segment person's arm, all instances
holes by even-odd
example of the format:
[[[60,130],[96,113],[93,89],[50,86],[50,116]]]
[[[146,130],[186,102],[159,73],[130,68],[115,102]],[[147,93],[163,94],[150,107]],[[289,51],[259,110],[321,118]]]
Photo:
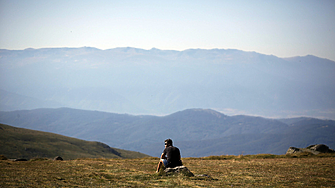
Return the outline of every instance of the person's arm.
[[[166,159],[166,155],[163,153],[162,152],[161,159]]]
[[[167,159],[166,154],[166,147],[165,145],[165,149],[164,149],[162,154],[161,155],[161,159]]]

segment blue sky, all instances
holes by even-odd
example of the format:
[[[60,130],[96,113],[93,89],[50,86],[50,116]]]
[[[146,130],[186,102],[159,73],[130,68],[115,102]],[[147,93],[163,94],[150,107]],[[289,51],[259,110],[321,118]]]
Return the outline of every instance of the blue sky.
[[[118,47],[133,47],[147,49],[154,48],[176,50],[183,50],[191,48],[198,48],[209,49],[216,48],[252,51],[282,57],[303,56],[309,54],[333,60],[335,61],[335,0],[284,0],[278,1],[272,0],[256,1],[216,1],[212,0],[200,1],[195,0],[189,1],[151,1],[147,0],[139,1],[107,1],[96,0],[92,1],[82,0],[0,0],[0,49],[17,49],[55,47],[78,47],[89,46],[101,49],[108,49]]]

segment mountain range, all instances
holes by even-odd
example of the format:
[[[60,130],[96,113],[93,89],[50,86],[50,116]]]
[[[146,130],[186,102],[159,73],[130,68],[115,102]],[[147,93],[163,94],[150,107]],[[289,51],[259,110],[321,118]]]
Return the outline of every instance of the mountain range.
[[[21,110],[8,112],[0,111],[0,122],[6,124],[17,127],[55,133],[85,140],[102,142],[112,147],[117,148],[140,152],[153,156],[159,157],[164,147],[164,141],[167,137],[173,139],[175,145],[180,148],[183,157],[197,157],[228,154],[232,155],[268,153],[275,154],[284,154],[290,146],[304,148],[313,144],[326,144],[331,148],[335,148],[335,121],[331,120],[318,119],[305,117],[284,119],[270,119],[261,117],[240,115],[232,116],[228,116],[217,111],[209,109],[189,109],[162,116],[120,114],[96,111],[81,110],[66,108],[52,109]]]
[[[191,108],[212,109],[230,115],[245,114],[281,118],[305,116],[331,119],[335,119],[335,62],[309,55],[303,57],[281,58],[275,56],[230,49],[191,49],[180,51],[152,49],[148,50],[127,47],[104,50],[88,47],[81,48],[51,48],[16,50],[0,49],[0,110],[4,111],[67,107],[78,109],[94,110],[118,113],[164,115]]]

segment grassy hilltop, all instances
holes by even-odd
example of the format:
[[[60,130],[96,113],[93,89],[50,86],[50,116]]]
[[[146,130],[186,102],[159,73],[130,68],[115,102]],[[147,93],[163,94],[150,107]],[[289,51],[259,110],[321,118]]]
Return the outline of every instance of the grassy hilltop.
[[[56,156],[60,156],[65,160],[81,158],[134,158],[147,157],[147,155],[137,152],[130,151],[112,148],[105,144],[98,142],[94,142],[77,139],[56,134],[14,127],[2,124],[0,124],[0,154],[4,155],[9,158],[23,158],[28,159],[45,157],[46,158],[52,158]]]
[[[155,173],[158,158],[122,159],[82,159],[61,161],[45,160],[36,160],[15,162],[7,160],[0,160],[0,187],[333,187],[335,184],[335,160],[334,155],[328,154],[324,154],[316,156],[312,155],[303,154],[299,155],[287,155],[283,156],[265,155],[237,156],[216,156],[200,158],[184,158],[182,162],[195,174],[207,174],[212,178],[177,176],[161,176]]]

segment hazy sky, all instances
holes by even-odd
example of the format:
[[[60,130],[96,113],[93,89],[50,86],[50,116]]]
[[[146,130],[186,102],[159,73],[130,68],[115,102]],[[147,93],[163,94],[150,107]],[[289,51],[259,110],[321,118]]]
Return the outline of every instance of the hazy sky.
[[[253,1],[249,0],[243,1],[234,0],[230,1],[216,0],[164,1],[154,0],[130,1],[96,0],[92,1],[82,0],[0,0],[0,49],[17,49],[55,47],[78,47],[89,46],[104,49],[119,47],[133,47],[147,49],[156,48],[163,49],[180,50],[195,48],[212,49],[210,48],[237,49],[247,51],[254,51],[265,54],[270,54],[281,57],[302,56],[309,54],[335,60],[335,0],[275,0]]]

